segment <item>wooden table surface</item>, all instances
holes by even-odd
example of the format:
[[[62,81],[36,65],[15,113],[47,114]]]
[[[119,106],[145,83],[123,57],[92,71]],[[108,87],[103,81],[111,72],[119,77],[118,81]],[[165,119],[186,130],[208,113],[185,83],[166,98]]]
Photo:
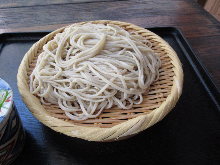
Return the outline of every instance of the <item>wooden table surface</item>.
[[[125,21],[139,25],[143,27],[152,27],[173,26],[180,29],[188,40],[196,54],[208,70],[216,85],[220,90],[220,23],[203,9],[193,0],[168,0],[164,1],[158,0],[151,1],[147,0],[73,0],[40,0],[36,1],[32,0],[21,0],[13,1],[7,0],[0,3],[0,33],[10,32],[31,31],[44,31],[53,30],[68,24],[81,21],[104,19]]]

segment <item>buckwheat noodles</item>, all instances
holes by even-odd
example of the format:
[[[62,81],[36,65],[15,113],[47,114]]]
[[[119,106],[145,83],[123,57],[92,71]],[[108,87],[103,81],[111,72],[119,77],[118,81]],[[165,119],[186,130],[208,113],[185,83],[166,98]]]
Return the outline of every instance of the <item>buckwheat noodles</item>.
[[[108,109],[116,105],[122,109],[130,109],[135,104],[140,104],[143,100],[142,94],[147,91],[149,87],[154,81],[158,79],[159,74],[160,60],[151,48],[151,42],[134,32],[129,32],[118,26],[109,24],[108,25],[87,23],[82,25],[72,25],[68,27],[62,32],[57,34],[54,38],[44,45],[42,51],[38,56],[36,65],[30,77],[30,91],[40,98],[42,104],[50,105],[55,104],[59,106],[71,120],[84,120],[97,117],[104,109]]]

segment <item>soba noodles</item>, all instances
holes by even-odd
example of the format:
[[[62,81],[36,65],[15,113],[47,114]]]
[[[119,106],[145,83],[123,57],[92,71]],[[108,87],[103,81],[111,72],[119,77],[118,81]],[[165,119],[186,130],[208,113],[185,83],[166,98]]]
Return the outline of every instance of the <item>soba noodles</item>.
[[[146,91],[153,82],[158,79],[159,73],[160,61],[159,57],[155,54],[151,48],[151,43],[146,39],[134,32],[129,32],[118,26],[113,25],[95,24],[88,23],[81,25],[73,25],[66,28],[62,33],[58,33],[53,39],[43,46],[43,50],[38,56],[36,65],[30,77],[30,91],[40,98],[42,104],[50,105],[55,104],[59,106],[71,120],[84,120],[97,117],[104,109],[108,109],[116,105],[122,109],[128,109],[132,108],[134,104],[140,104],[143,100],[142,94]]]

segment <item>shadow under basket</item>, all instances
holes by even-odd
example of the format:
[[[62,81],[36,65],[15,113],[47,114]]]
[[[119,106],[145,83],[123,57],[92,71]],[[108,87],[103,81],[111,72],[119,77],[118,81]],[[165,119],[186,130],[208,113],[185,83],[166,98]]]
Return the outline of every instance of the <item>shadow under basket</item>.
[[[54,130],[72,137],[75,137],[91,141],[112,141],[124,139],[134,135],[141,131],[142,131],[153,125],[164,118],[176,104],[182,92],[183,74],[181,64],[178,57],[173,49],[162,38],[146,29],[126,22],[103,20],[99,20],[97,21],[90,21],[90,23],[98,24],[113,24],[121,27],[128,31],[134,31],[149,40],[152,44],[152,48],[160,58],[162,65],[159,71],[159,79],[150,86],[148,93],[143,95],[144,99],[142,103],[138,105],[134,105],[133,109],[127,110],[120,109],[116,107],[103,111],[101,115],[94,119],[89,119],[82,121],[73,121],[67,118],[63,111],[56,105],[42,105],[39,98],[38,98],[32,94],[29,89],[29,76],[34,68],[39,54],[42,50],[42,47],[58,33],[62,32],[65,27],[52,32],[33,45],[25,55],[20,65],[17,76],[19,93],[21,93],[23,100],[36,118],[44,124]],[[88,22],[80,22],[79,24],[83,24]]]

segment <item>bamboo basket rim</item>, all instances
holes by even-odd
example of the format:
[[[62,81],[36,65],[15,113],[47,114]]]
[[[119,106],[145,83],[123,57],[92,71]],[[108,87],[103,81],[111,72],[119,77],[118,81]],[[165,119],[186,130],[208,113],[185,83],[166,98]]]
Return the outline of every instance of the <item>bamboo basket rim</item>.
[[[29,109],[36,118],[41,122],[52,129],[56,131],[72,137],[75,137],[91,141],[113,141],[117,140],[124,139],[140,132],[148,128],[164,118],[170,111],[174,107],[180,96],[182,92],[183,78],[183,72],[181,64],[179,59],[177,55],[170,45],[160,37],[152,32],[148,30],[130,23],[118,21],[101,20],[94,21],[80,22],[75,24],[82,24],[90,22],[90,23],[113,24],[123,27],[125,30],[132,29],[144,34],[148,35],[151,39],[158,43],[157,46],[161,47],[165,51],[167,56],[169,57],[173,67],[174,76],[173,77],[173,82],[170,93],[166,98],[166,100],[161,103],[159,107],[147,114],[141,114],[138,116],[111,127],[109,128],[90,127],[77,125],[57,118],[51,116],[45,109],[41,104],[38,98],[31,94],[29,90],[28,79],[28,73],[29,65],[33,59],[34,54],[37,54],[39,48],[42,48],[43,45],[52,38],[58,33],[63,31],[67,26],[56,30],[50,33],[41,39],[33,45],[25,55],[20,64],[18,71],[17,78],[17,82],[18,88],[23,100]]]

